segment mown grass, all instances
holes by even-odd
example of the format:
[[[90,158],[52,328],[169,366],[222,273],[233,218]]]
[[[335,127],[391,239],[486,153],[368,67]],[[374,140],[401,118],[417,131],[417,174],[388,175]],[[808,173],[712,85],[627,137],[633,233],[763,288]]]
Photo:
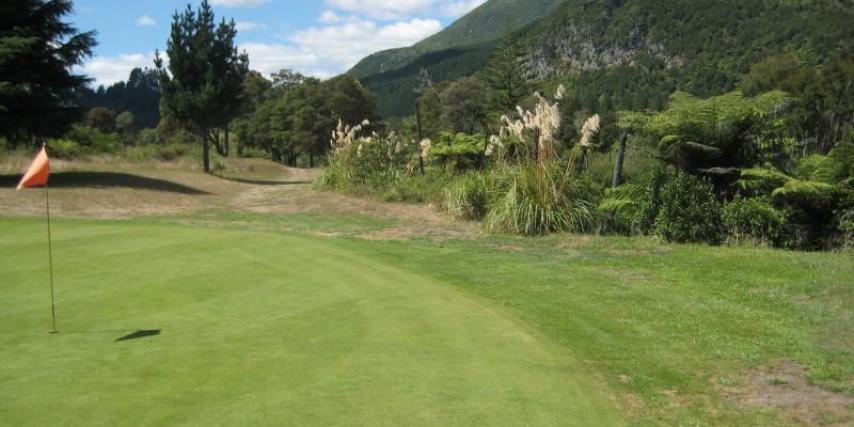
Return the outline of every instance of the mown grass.
[[[596,379],[566,352],[482,299],[465,294],[441,281],[374,258],[370,242],[245,230],[229,230],[176,225],[153,225],[130,221],[55,221],[54,248],[60,334],[49,335],[49,308],[43,222],[36,220],[0,220],[0,313],[0,417],[5,425],[171,425],[522,425],[619,425],[622,418]],[[115,340],[137,330],[161,330],[160,335],[125,341]]]

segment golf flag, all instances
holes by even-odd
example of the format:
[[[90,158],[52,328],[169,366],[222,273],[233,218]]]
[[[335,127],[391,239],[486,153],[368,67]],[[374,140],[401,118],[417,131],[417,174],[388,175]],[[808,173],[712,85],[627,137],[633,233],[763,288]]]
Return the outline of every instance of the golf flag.
[[[16,190],[22,190],[20,189],[47,185],[50,172],[49,161],[45,147],[43,146],[40,152],[35,158],[18,185]]]
[[[45,199],[48,246],[48,255],[50,278],[51,304],[52,329],[50,333],[57,333],[56,323],[55,299],[52,254],[52,244],[50,222],[50,209],[48,187],[47,185],[50,173],[49,160],[46,149],[46,145],[43,144],[41,150],[34,159],[26,172],[17,186],[17,190],[34,187],[43,186],[45,190]]]

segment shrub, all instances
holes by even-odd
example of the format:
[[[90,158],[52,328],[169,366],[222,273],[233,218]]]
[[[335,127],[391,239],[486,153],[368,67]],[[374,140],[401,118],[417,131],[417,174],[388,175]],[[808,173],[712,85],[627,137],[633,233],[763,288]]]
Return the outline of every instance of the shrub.
[[[834,201],[836,192],[834,186],[822,182],[812,181],[805,181],[792,179],[772,192],[772,196],[775,202],[799,207],[808,211],[832,211],[832,205]]]
[[[769,201],[763,198],[737,198],[723,206],[723,221],[731,237],[738,241],[745,239],[752,239],[758,242],[778,246],[782,245],[786,220],[785,215],[773,207]]]
[[[48,145],[51,157],[62,159],[73,159],[78,157],[82,154],[82,150],[79,144],[73,140],[65,139],[53,139],[48,141]]]
[[[442,194],[452,177],[446,175],[437,171],[426,170],[425,175],[418,175],[412,176],[399,172],[395,178],[387,184],[389,188],[379,195],[382,201],[396,202],[425,203],[437,203],[441,202]]]
[[[706,242],[712,244],[717,244],[721,241],[723,228],[720,205],[715,197],[712,184],[691,175],[679,172],[663,185],[660,192],[661,206],[655,221],[656,233],[665,239],[672,242]]]
[[[854,209],[850,209],[840,213],[838,221],[838,229],[841,235],[841,248],[847,250],[854,249]]]
[[[491,201],[491,197],[499,187],[499,181],[494,171],[486,172],[471,172],[458,178],[444,190],[444,196],[443,205],[446,211],[459,218],[474,220],[481,220],[487,215]]]
[[[127,157],[136,161],[173,161],[183,157],[193,156],[197,154],[193,146],[187,144],[167,143],[162,144],[146,144],[133,147],[127,149]]]
[[[784,185],[793,178],[773,168],[758,168],[745,169],[741,171],[741,176],[737,183],[741,191],[745,194],[750,195],[763,196],[769,194],[776,189]]]
[[[586,231],[592,228],[594,215],[589,203],[581,196],[585,191],[580,181],[568,178],[555,168],[544,165],[522,165],[511,171],[506,188],[496,195],[486,218],[486,226],[489,231],[529,235],[533,235],[564,231]]]
[[[480,134],[470,135],[459,133],[455,135],[447,132],[442,132],[439,137],[437,143],[433,144],[429,154],[430,158],[447,170],[454,172],[459,172],[479,167],[482,165],[486,146],[485,138]]]
[[[642,218],[640,214],[644,212],[643,206],[649,205],[649,193],[646,186],[641,183],[626,183],[616,188],[607,190],[605,198],[599,206],[599,212],[603,217],[604,231],[630,235],[642,232],[641,222]]]
[[[118,135],[113,133],[105,133],[98,130],[79,125],[74,125],[64,138],[75,141],[82,147],[86,154],[115,154],[120,150],[120,145]]]

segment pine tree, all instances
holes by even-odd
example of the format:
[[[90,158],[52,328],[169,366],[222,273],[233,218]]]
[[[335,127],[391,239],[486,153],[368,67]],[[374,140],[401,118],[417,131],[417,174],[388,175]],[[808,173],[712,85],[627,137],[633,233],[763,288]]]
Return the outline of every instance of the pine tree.
[[[81,32],[61,19],[72,11],[71,0],[4,0],[0,5],[0,133],[14,144],[25,139],[35,137],[57,136],[65,132],[70,124],[81,117],[82,111],[73,103],[75,91],[84,87],[92,79],[71,72],[71,67],[81,64],[83,59],[89,56],[96,43],[95,32]]]
[[[237,33],[235,22],[222,21],[216,26],[213,11],[208,2],[204,0],[195,13],[189,5],[183,14],[175,13],[167,49],[170,64],[166,67],[158,51],[155,60],[162,92],[162,104],[181,126],[200,137],[203,144],[204,172],[210,172],[210,144],[214,146],[221,155],[228,156],[228,124],[239,115],[243,102],[242,95],[243,83],[248,70],[248,55],[238,53],[234,40]]]
[[[528,85],[523,76],[523,69],[518,59],[518,49],[511,35],[508,32],[498,45],[492,57],[483,72],[483,80],[487,82],[492,89],[491,108],[501,112],[514,109],[523,98],[529,94]]]

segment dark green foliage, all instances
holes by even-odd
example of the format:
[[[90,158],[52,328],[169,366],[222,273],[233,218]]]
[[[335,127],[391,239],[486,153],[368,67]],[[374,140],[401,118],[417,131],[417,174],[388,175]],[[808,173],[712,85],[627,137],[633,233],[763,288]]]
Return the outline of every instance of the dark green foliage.
[[[840,171],[835,160],[825,156],[809,156],[800,167],[801,179],[791,176],[770,168],[755,168],[742,171],[742,176],[738,183],[739,192],[746,195],[769,197],[777,209],[785,215],[790,235],[783,244],[796,248],[807,249],[818,249],[839,246],[844,240],[844,230],[840,228],[848,210],[854,207],[854,189],[845,173],[835,174]],[[840,156],[846,151],[846,145],[842,144],[835,155]],[[841,181],[822,180],[822,177],[834,176]]]
[[[849,42],[854,35],[850,22],[854,19],[854,11],[847,3],[818,0],[795,1],[781,0],[745,1],[735,0],[627,0],[617,2],[595,0],[577,0],[566,2],[552,14],[538,23],[522,40],[524,50],[528,52],[529,71],[540,77],[603,69],[612,65],[631,62],[650,56],[666,63],[678,83],[677,89],[705,96],[732,90],[751,65],[783,50],[810,52],[821,61],[850,55],[854,50]]]
[[[459,177],[444,190],[444,196],[443,205],[446,211],[458,218],[470,220],[481,220],[487,215],[493,197],[502,183],[497,171],[469,172]]]
[[[444,121],[442,113],[443,106],[441,96],[444,91],[451,83],[446,81],[435,85],[428,90],[420,97],[419,101],[422,125],[423,137],[433,140],[438,139],[440,133],[452,127],[452,125]],[[413,127],[413,135],[414,133],[414,125]]]
[[[661,187],[659,194],[661,205],[655,220],[655,233],[668,241],[681,243],[692,242],[704,242],[712,244],[721,243],[724,229],[721,214],[721,207],[714,194],[714,187],[708,182],[683,172],[678,172]]]
[[[137,126],[136,118],[132,112],[128,111],[124,111],[116,117],[115,124],[116,122],[116,128],[119,132],[126,133],[132,131]]]
[[[59,136],[69,128],[72,122],[80,118],[82,110],[73,103],[74,91],[82,88],[91,79],[71,72],[72,67],[81,64],[84,58],[88,57],[96,43],[94,32],[79,33],[74,27],[62,19],[72,11],[72,2],[68,0],[4,0],[0,6],[0,135],[5,137],[14,145],[23,140],[34,137]]]
[[[131,72],[127,81],[118,82],[106,88],[101,86],[94,90],[87,87],[80,90],[78,95],[80,104],[86,108],[105,107],[117,112],[127,111],[133,114],[136,126],[147,128],[153,128],[158,125],[160,118],[160,88],[156,70],[135,68]]]
[[[440,95],[442,120],[452,124],[455,131],[471,134],[484,127],[487,116],[487,106],[489,97],[488,88],[483,82],[475,78],[464,78],[451,83]]]
[[[364,85],[377,95],[378,103],[378,112],[384,117],[396,117],[409,115],[414,113],[415,88],[417,84],[417,77],[421,69],[426,69],[436,83],[473,75],[485,65],[491,56],[495,45],[494,41],[485,44],[461,48],[454,48],[425,54],[404,67],[360,78]]]
[[[485,137],[480,134],[470,135],[463,133],[455,134],[444,132],[439,135],[438,140],[434,143],[429,155],[430,159],[435,161],[444,171],[453,173],[480,167],[484,164],[484,153],[486,146]]]
[[[104,107],[97,107],[87,111],[84,123],[89,127],[104,132],[113,132],[116,127],[116,112]]]
[[[688,173],[710,177],[718,189],[725,189],[738,178],[741,169],[754,166],[760,159],[760,146],[758,142],[768,133],[773,131],[776,115],[789,101],[783,92],[771,92],[747,99],[738,91],[701,100],[687,93],[677,92],[672,95],[667,109],[663,112],[650,114],[621,112],[619,126],[630,132],[641,132],[652,137],[657,141],[660,158]]]
[[[772,191],[784,185],[793,178],[773,168],[768,168],[756,167],[742,170],[737,185],[741,193],[752,196],[770,195]]]
[[[777,203],[799,206],[810,211],[825,212],[831,210],[834,199],[837,195],[835,189],[832,185],[821,182],[792,179],[785,183],[782,187],[776,189],[772,192],[772,196]]]
[[[197,135],[203,142],[204,172],[210,172],[209,144],[213,145],[221,155],[227,155],[229,150],[228,141],[220,138],[221,133],[239,113],[243,103],[242,97],[243,83],[248,70],[248,57],[244,54],[239,54],[235,45],[236,27],[234,21],[215,24],[214,14],[207,0],[204,0],[195,13],[189,5],[183,13],[176,12],[173,16],[171,32],[166,53],[169,58],[169,64],[166,68],[158,51],[155,63],[162,92],[163,106],[178,124]]]
[[[399,175],[397,180],[386,183],[386,188],[377,195],[381,200],[391,202],[426,203],[434,203],[439,204],[442,200],[442,196],[443,192],[453,177],[435,170],[429,170],[423,175]]]
[[[754,65],[751,70],[740,83],[741,89],[750,95],[770,90],[784,90],[796,99],[788,114],[788,131],[799,143],[797,150],[803,153],[827,153],[837,142],[846,138],[850,140],[850,133],[854,128],[854,59],[849,57],[824,64],[814,64],[809,58],[800,58],[794,54],[782,54],[772,56]]]
[[[847,180],[854,178],[854,141],[848,140],[839,143],[831,150],[827,156],[822,158],[811,177],[822,182],[833,183],[842,183]]]
[[[724,205],[722,218],[730,236],[737,241],[745,239],[752,239],[757,242],[778,246],[782,245],[786,235],[786,219],[784,214],[776,209],[769,201],[763,198],[737,198]]]
[[[481,74],[481,78],[491,87],[490,109],[495,112],[513,111],[522,99],[530,94],[529,86],[523,76],[523,69],[518,59],[520,53],[511,33],[507,33],[498,45],[492,57]]]
[[[365,89],[358,80],[349,75],[343,75],[322,82],[312,78],[302,79],[301,83],[283,87],[276,87],[255,108],[252,114],[238,121],[235,126],[241,146],[258,148],[267,151],[273,159],[294,166],[300,156],[306,157],[310,166],[314,166],[315,160],[325,155],[328,149],[331,132],[339,120],[346,124],[357,124],[375,118],[375,100],[372,94]]]

